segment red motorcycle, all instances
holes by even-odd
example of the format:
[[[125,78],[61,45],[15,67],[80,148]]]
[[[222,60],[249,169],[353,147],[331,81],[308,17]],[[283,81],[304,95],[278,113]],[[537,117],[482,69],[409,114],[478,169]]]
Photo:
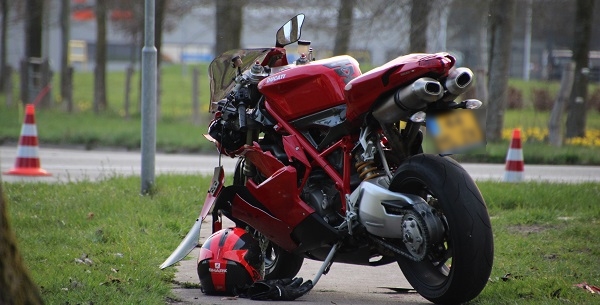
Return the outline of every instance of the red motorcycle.
[[[324,261],[313,282],[314,286],[334,262],[373,266],[397,263],[407,279],[420,295],[435,303],[463,303],[476,297],[487,284],[493,261],[493,235],[485,202],[476,184],[465,170],[447,155],[478,145],[485,145],[484,127],[477,110],[483,103],[473,99],[454,101],[472,85],[473,73],[467,68],[455,68],[455,57],[447,53],[403,55],[363,75],[356,60],[349,56],[339,56],[315,61],[308,41],[299,41],[304,15],[300,14],[278,29],[275,47],[229,51],[219,56],[210,64],[212,119],[207,137],[217,145],[221,155],[238,158],[232,185],[224,187],[223,167],[217,167],[206,201],[194,226],[176,250],[160,267],[165,268],[184,258],[198,243],[201,222],[211,212],[214,232],[220,230],[223,215],[255,235],[265,253],[265,279],[295,277],[305,258]],[[301,49],[299,59],[289,63],[285,47],[297,41]],[[430,142],[424,142],[424,132],[436,151],[426,152]]]

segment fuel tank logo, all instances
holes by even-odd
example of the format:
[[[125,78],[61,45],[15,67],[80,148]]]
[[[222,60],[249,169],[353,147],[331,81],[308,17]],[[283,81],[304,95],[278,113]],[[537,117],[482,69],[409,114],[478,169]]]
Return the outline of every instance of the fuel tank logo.
[[[286,74],[277,74],[279,75],[274,75],[267,78],[266,77],[266,82],[267,84],[271,83],[284,79],[286,76]]]
[[[356,77],[355,72],[354,66],[353,66],[352,62],[346,59],[345,59],[338,61],[328,64],[323,65],[334,70],[340,78],[342,78],[345,84],[346,84]]]

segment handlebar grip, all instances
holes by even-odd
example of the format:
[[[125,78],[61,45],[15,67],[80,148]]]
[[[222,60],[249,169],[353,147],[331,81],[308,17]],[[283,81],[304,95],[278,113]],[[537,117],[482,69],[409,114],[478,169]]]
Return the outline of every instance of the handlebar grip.
[[[246,123],[246,107],[244,103],[239,103],[237,107],[238,108],[239,122],[239,130],[243,132],[244,132],[247,130]]]

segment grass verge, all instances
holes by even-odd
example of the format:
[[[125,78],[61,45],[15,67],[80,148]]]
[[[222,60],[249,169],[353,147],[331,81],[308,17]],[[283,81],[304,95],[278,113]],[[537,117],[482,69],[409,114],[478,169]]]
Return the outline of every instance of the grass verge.
[[[202,196],[209,185],[210,179],[197,176],[158,176],[156,182],[157,188],[153,196],[139,196],[139,178],[113,178],[97,183],[87,182],[63,184],[5,184],[12,224],[17,236],[21,251],[34,280],[41,288],[42,295],[47,304],[163,304],[171,294],[170,289],[175,270],[171,267],[161,271],[158,266],[163,262],[186,234],[198,214]]]
[[[515,184],[482,182],[478,184],[488,205],[494,231],[495,253],[495,262],[490,281],[482,294],[476,299],[475,304],[590,304],[599,302],[598,296],[574,285],[586,282],[597,287],[600,282],[600,271],[597,260],[600,255],[600,246],[594,241],[600,229],[600,207],[597,203],[600,193],[600,184],[595,183],[577,184],[554,184],[530,182]]]
[[[208,177],[172,175],[157,176],[157,188],[152,196],[139,196],[137,178],[114,177],[97,183],[43,184],[8,183],[4,185],[9,204],[11,220],[26,262],[36,283],[41,286],[42,294],[47,304],[163,304],[173,296],[170,291],[174,268],[159,270],[158,266],[171,252],[187,232],[200,209],[201,198],[210,182]],[[585,282],[600,287],[600,270],[597,266],[597,260],[600,255],[600,245],[595,240],[600,229],[599,183],[574,184],[478,182],[479,186],[486,200],[492,220],[495,242],[495,263],[489,283],[482,293],[472,304],[587,304],[598,302],[599,297],[573,285]]]

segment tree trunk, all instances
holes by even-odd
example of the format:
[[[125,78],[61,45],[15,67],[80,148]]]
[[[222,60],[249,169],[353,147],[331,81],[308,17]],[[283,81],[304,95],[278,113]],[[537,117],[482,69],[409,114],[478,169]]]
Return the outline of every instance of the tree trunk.
[[[241,0],[216,0],[216,42],[215,55],[218,55],[228,50],[240,48],[243,16],[243,5],[245,1]]]
[[[488,44],[487,15],[489,11],[490,0],[480,0],[476,2],[477,7],[482,9],[474,21],[475,22],[474,26],[478,30],[474,36],[475,42],[475,58],[474,69],[476,85],[474,92],[474,98],[480,99],[487,107],[489,101],[488,94],[488,73],[489,61],[488,56],[489,48]]]
[[[487,112],[487,120],[486,137],[488,141],[493,142],[501,140],[503,126],[504,114],[507,103],[507,94],[511,48],[512,35],[515,16],[515,0],[492,0],[490,7],[490,36],[489,77],[488,81],[489,87],[489,100]]]
[[[103,110],[107,110],[106,89],[106,65],[107,61],[106,48],[106,13],[107,9],[106,4],[106,0],[96,0],[97,35],[96,46],[96,53],[94,75],[95,80],[94,83],[94,112],[98,113]]]
[[[421,53],[427,51],[427,33],[429,12],[432,5],[431,0],[412,0],[410,15],[410,20],[411,24],[410,31],[410,40],[409,53]]]
[[[29,58],[32,57],[42,58],[42,43],[43,21],[43,0],[26,0],[25,15],[25,57]]]
[[[594,0],[577,0],[575,28],[573,50],[573,60],[576,64],[574,81],[569,103],[566,125],[566,138],[581,137],[585,137],[586,113],[585,105],[587,98],[587,92],[589,73],[589,56],[591,32],[593,17],[593,12]]]
[[[29,88],[42,88],[39,82],[39,78],[35,80],[35,75],[40,75],[41,66],[38,64],[29,65],[31,57],[41,58],[42,54],[42,42],[43,20],[43,0],[26,0],[25,5],[25,11],[24,15],[25,19],[25,29],[25,44],[24,57],[22,60],[21,70],[22,90],[22,103],[24,104],[31,103],[37,93],[38,92],[30,92]]]
[[[549,128],[549,134],[548,136],[550,144],[558,147],[562,146],[561,119],[565,104],[568,102],[569,96],[572,91],[573,81],[574,77],[575,63],[571,62],[564,66],[559,92],[551,113],[548,126]]]
[[[0,304],[29,304],[34,305],[43,303],[39,289],[31,279],[18,249],[15,236],[10,226],[8,216],[7,203],[2,188],[2,184],[0,181]]]
[[[70,28],[70,0],[61,0],[60,26],[61,36],[61,49],[60,92],[62,101],[66,106],[68,112],[71,113],[73,110],[73,105],[70,91],[71,93],[72,80],[70,77],[70,73],[68,56],[69,52]]]
[[[334,51],[333,50],[334,55],[343,55],[348,53],[349,49],[350,39],[352,30],[353,16],[353,11],[355,4],[355,0],[341,0],[339,10],[337,22],[337,28],[335,40]]]
[[[1,15],[2,21],[0,35],[0,93],[4,92],[5,88],[6,81],[5,76],[7,74],[5,70],[5,66],[7,65],[7,39],[9,11],[9,7],[8,0],[0,0],[0,8],[2,16]]]
[[[433,0],[431,10],[429,13],[427,33],[427,37],[428,41],[427,50],[428,53],[447,51],[448,29],[448,22],[453,0]]]

